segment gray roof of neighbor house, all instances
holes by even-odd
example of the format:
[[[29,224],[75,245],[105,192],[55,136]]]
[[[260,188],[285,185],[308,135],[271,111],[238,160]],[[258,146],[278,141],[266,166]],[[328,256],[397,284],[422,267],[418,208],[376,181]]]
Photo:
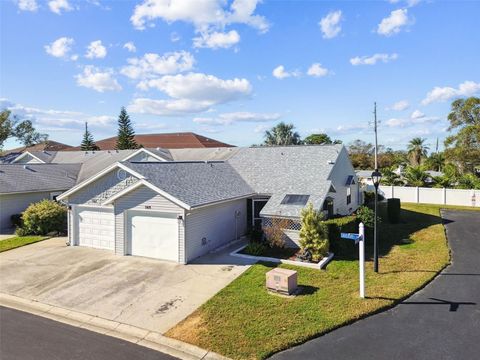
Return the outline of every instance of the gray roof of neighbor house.
[[[225,162],[165,162],[157,163],[135,162],[123,162],[121,163],[134,171],[144,176],[148,182],[188,205],[194,207],[236,198],[248,196],[254,194],[254,190],[249,186],[235,170],[232,166]]]
[[[374,170],[356,170],[355,172],[357,176],[357,177],[366,179],[367,178],[371,178]]]
[[[329,191],[331,184],[329,177],[331,171],[343,147],[342,145],[317,145],[309,146],[303,145],[301,146],[287,146],[243,148],[231,157],[228,161],[254,190],[259,194],[272,195],[268,202],[262,210],[261,215],[278,215],[294,217],[298,217],[303,206],[296,205],[280,204],[286,195],[309,195],[309,201],[318,209],[322,207],[323,202]]]
[[[205,161],[209,160],[211,161],[215,160],[222,161],[227,160],[239,151],[241,150],[241,148],[235,147],[219,147],[215,148],[201,148],[179,149],[170,149],[168,150],[173,161]]]
[[[0,194],[29,192],[40,191],[61,191],[69,189],[75,185],[78,174],[80,170],[81,164],[30,164],[26,165],[20,164],[8,164],[4,165],[0,165]]]

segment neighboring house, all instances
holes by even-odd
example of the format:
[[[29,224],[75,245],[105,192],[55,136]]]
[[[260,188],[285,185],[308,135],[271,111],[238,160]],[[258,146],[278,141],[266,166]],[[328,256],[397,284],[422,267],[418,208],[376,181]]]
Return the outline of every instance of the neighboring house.
[[[359,181],[362,185],[371,186],[373,187],[374,185],[372,177],[372,174],[374,170],[356,170],[355,172]]]
[[[135,140],[137,144],[146,148],[161,148],[170,149],[193,148],[232,147],[234,146],[207,137],[190,132],[180,132],[178,133],[141,134],[135,135]],[[108,138],[96,141],[96,144],[100,150],[116,150],[117,137]],[[75,147],[70,150],[80,150],[80,147]]]
[[[0,165],[0,230],[5,231],[12,227],[11,222],[11,216],[23,212],[30,204],[45,199],[54,199],[60,194],[74,186],[81,166],[80,164],[35,164],[15,165],[11,164],[9,165]]]
[[[237,148],[233,151],[212,151],[208,152],[188,151],[180,152],[169,150],[174,161],[154,162],[118,162],[82,182],[57,198],[69,204],[69,236],[71,244],[111,250],[120,255],[138,255],[185,263],[245,234],[248,228],[257,223],[269,226],[273,217],[288,218],[289,224],[285,232],[294,243],[298,242],[301,211],[310,201],[318,209],[329,215],[352,213],[359,205],[359,190],[356,176],[345,148],[340,145],[302,146]],[[203,156],[223,160],[197,161],[186,161],[185,156]]]
[[[49,151],[27,151],[18,155],[7,164],[0,165],[0,229],[4,230],[12,227],[10,219],[11,215],[21,213],[32,203],[47,198],[51,198],[71,188],[77,183],[98,173],[118,161],[134,161],[138,162],[145,161],[168,161],[172,160],[168,151],[161,149],[137,149],[139,150],[61,152]],[[52,183],[48,182],[50,171],[52,176]]]

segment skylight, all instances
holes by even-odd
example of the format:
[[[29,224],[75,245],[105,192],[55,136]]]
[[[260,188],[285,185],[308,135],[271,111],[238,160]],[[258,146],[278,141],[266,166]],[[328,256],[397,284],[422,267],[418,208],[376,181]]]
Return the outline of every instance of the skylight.
[[[306,205],[308,201],[309,197],[309,195],[301,195],[291,194],[287,194],[282,201],[281,204],[286,205]]]

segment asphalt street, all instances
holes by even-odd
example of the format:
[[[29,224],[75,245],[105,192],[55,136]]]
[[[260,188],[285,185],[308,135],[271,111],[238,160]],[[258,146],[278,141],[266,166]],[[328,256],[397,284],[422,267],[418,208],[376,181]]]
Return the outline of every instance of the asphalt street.
[[[98,360],[174,360],[177,358],[126,341],[86,330],[27,313],[4,307],[0,307],[0,360],[9,360]]]
[[[423,289],[390,310],[364,319],[293,348],[274,355],[272,359],[369,359],[420,359],[424,360],[453,359],[480,359],[480,212],[466,211],[443,211],[443,216],[448,239],[452,252],[452,263],[435,279]]]

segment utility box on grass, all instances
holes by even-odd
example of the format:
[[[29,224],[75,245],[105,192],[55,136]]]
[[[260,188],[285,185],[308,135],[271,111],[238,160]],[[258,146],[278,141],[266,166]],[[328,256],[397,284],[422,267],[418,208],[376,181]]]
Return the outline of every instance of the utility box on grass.
[[[278,268],[269,271],[266,275],[266,285],[268,290],[280,293],[291,295],[295,293],[297,289],[297,272],[293,270]]]

